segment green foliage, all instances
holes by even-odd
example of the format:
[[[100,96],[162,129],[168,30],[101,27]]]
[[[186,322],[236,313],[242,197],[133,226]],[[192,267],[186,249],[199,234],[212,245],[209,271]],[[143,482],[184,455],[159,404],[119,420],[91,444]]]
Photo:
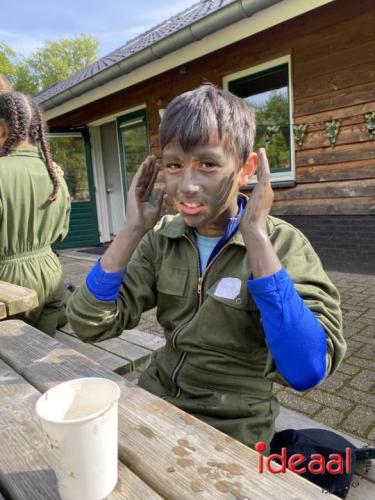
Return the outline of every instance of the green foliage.
[[[81,69],[96,61],[99,57],[98,49],[99,47],[99,42],[98,38],[82,34],[72,39],[65,38],[57,41],[46,41],[41,48],[28,57],[17,56],[15,52],[5,44],[0,42],[0,72],[7,76],[16,90],[32,95],[39,93],[44,89],[68,78]]]
[[[71,76],[81,69],[98,60],[98,53],[99,41],[97,38],[81,34],[77,37],[73,39],[62,39],[58,41],[49,41],[45,42],[42,48],[37,51],[30,57],[26,61],[33,75],[37,77],[39,89],[44,89]]]
[[[38,82],[38,77],[31,71],[27,61],[20,61],[15,68],[15,72],[14,76],[11,80],[15,89],[16,90],[25,94],[30,95],[37,95],[40,91],[40,86]]]
[[[375,112],[369,112],[364,115],[364,119],[366,124],[367,129],[371,139],[375,138]]]
[[[0,73],[5,75],[10,81],[14,77],[15,73],[15,62],[16,54],[9,46],[4,43],[0,42]]]
[[[301,124],[297,124],[293,125],[293,129],[294,133],[295,141],[299,149],[301,149],[303,144],[303,142],[308,125],[303,123]]]
[[[333,120],[325,122],[325,126],[328,138],[331,146],[334,146],[336,142],[341,122],[341,120],[337,119],[338,120]]]

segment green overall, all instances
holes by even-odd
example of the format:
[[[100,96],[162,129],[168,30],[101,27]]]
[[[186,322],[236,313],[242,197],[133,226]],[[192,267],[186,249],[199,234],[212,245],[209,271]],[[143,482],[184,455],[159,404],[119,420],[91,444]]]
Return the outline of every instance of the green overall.
[[[135,328],[143,312],[156,306],[158,322],[163,326],[166,339],[165,350],[157,353],[139,381],[141,387],[168,401],[251,447],[260,439],[269,444],[275,430],[275,420],[280,406],[273,392],[273,381],[289,385],[277,370],[267,345],[259,311],[247,288],[247,280],[251,274],[249,260],[242,236],[239,229],[209,264],[200,280],[199,275],[198,251],[192,231],[184,223],[180,216],[165,216],[155,228],[147,233],[132,256],[117,301],[103,301],[95,299],[84,282],[74,293],[67,304],[67,315],[76,333],[84,340],[99,341],[121,334],[122,330]],[[296,228],[278,218],[268,217],[269,237],[284,268],[289,272],[299,294],[324,327],[327,339],[327,376],[334,372],[344,357],[346,346],[343,336],[339,294],[323,269],[320,261],[307,239]],[[242,283],[239,295],[234,299],[217,296],[215,292],[218,282],[224,277],[239,278]]]
[[[0,158],[0,280],[33,289],[38,293],[39,307],[19,316],[30,324],[50,335],[55,334],[57,324],[64,322],[65,297],[62,268],[57,256],[52,252],[51,244],[64,238],[68,231],[70,211],[70,196],[63,177],[60,177],[60,185],[56,201],[49,203],[48,198],[52,192],[52,184],[41,153],[37,147],[27,146],[13,149],[8,155]]]

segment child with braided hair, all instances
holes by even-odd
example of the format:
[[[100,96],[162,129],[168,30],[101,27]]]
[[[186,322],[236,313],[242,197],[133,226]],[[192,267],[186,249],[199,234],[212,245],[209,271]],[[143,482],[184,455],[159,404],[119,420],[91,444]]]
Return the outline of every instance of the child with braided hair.
[[[37,290],[39,302],[38,307],[22,315],[23,320],[50,335],[54,335],[57,326],[65,323],[65,296],[62,267],[57,257],[51,249],[51,244],[64,238],[68,231],[70,211],[70,196],[61,171],[52,159],[46,135],[46,129],[40,109],[33,100],[22,94],[9,89],[0,91],[0,280]]]

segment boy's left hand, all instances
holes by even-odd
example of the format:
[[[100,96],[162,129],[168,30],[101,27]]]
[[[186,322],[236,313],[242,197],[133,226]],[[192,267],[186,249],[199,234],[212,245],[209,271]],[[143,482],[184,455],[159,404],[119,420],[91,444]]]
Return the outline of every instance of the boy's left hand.
[[[267,156],[264,148],[260,148],[258,154],[257,183],[254,188],[248,201],[240,223],[240,230],[245,241],[248,239],[252,239],[256,236],[267,236],[267,227],[266,223],[274,198],[274,193],[270,181],[270,171]]]

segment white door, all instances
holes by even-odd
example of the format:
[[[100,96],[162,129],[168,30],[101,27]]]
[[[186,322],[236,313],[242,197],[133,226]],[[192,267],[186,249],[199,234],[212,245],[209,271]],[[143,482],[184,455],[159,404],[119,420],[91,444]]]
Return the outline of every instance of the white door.
[[[102,153],[105,182],[110,234],[112,240],[119,231],[125,222],[125,210],[123,193],[119,159],[116,121],[113,121],[100,126],[101,137]]]

